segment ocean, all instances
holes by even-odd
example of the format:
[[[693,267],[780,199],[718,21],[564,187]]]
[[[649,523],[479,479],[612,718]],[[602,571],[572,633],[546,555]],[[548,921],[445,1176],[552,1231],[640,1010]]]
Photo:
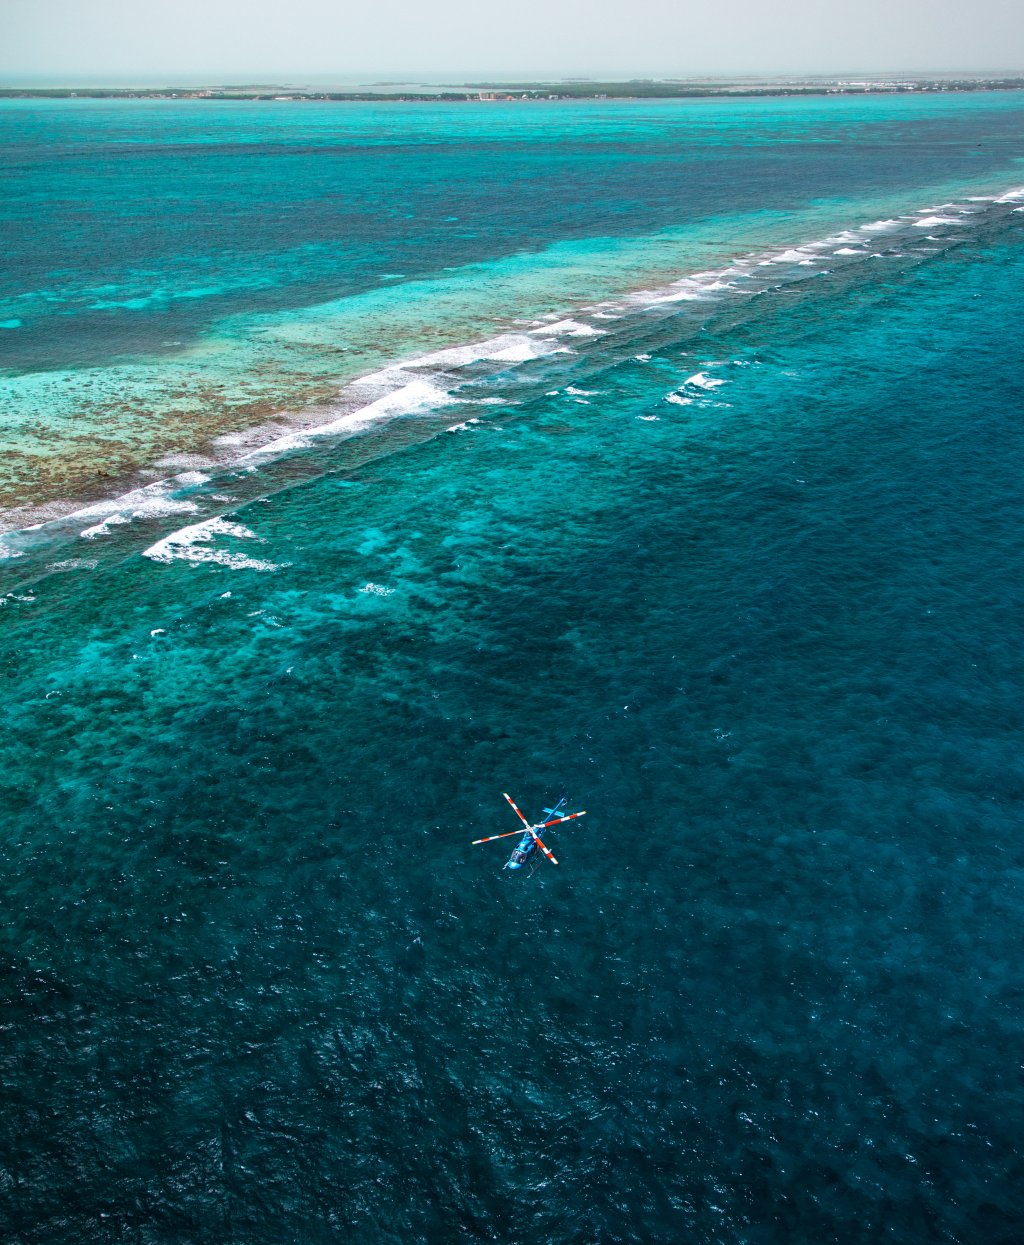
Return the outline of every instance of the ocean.
[[[0,1228],[9,1242],[638,1242],[1010,1244],[1024,1231],[1024,846],[1019,831],[1024,783],[1024,389],[1019,307],[1024,280],[1024,96],[1012,92],[800,99],[427,105],[4,102],[0,107],[5,262],[1,276],[0,665],[3,681]],[[502,870],[514,838],[472,847],[471,840],[516,829],[505,791],[532,817],[563,795],[587,816],[555,829],[532,877]]]

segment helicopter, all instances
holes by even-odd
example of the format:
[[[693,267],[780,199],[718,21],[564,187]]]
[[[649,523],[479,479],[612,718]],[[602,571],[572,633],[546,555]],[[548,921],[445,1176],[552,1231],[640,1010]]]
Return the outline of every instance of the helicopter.
[[[472,846],[519,834],[521,838],[504,867],[511,870],[517,870],[530,863],[534,852],[538,847],[553,864],[559,864],[553,854],[542,841],[536,831],[586,815],[586,810],[558,816],[568,799],[564,795],[553,808],[543,808],[543,814],[551,820],[530,824],[507,792],[502,794],[522,822],[525,829],[507,832],[473,841]]]

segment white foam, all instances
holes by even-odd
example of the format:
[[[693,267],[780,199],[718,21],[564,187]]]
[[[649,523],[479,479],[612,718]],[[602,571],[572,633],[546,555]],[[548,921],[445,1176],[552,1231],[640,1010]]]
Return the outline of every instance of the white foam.
[[[605,331],[572,319],[565,319],[539,329],[530,330],[534,333],[541,333],[558,334],[563,336],[586,337],[603,335]]]
[[[680,405],[687,405],[691,404],[696,400],[692,397],[688,397],[674,392],[666,395],[665,400],[670,403]]]
[[[684,301],[695,301],[707,298],[707,287],[689,281],[685,283],[677,283],[669,292],[659,293],[651,291],[642,291],[630,297],[632,301],[639,302],[652,307],[664,304],[669,304]]]
[[[1010,190],[994,201],[1001,204],[1017,201],[1024,198],[1024,186]]]
[[[212,547],[212,543],[219,535],[265,543],[244,525],[219,518],[214,518],[181,529],[165,537],[144,551],[144,556],[161,563],[169,564],[177,560],[184,560],[194,566],[204,563],[212,563],[232,569],[277,570],[278,566],[272,562],[251,558],[246,555]]]
[[[396,589],[387,586],[378,584],[371,582],[367,582],[364,586],[359,589],[359,593],[384,597],[392,595]]]
[[[109,535],[112,526],[126,524],[130,521],[128,516],[119,513],[115,513],[98,523],[80,531],[80,536],[87,539],[93,539],[97,537]]]
[[[955,217],[935,215],[930,215],[914,221],[914,227],[921,227],[930,228],[943,225],[961,225],[965,223],[964,221]]]
[[[440,388],[426,380],[411,380],[406,384],[365,406],[331,421],[300,432],[286,434],[263,445],[243,456],[240,461],[244,462],[269,455],[274,455],[305,446],[315,439],[357,429],[380,420],[403,414],[413,414],[451,404],[456,401],[449,391]]]
[[[0,561],[11,560],[25,556],[24,552],[13,548],[0,539]]]
[[[77,518],[108,510],[106,516],[99,522],[80,531],[80,536],[89,540],[108,535],[112,527],[126,524],[136,519],[166,517],[174,514],[195,513],[199,510],[194,502],[175,499],[156,491],[150,494],[144,489],[123,496],[112,503],[101,503],[77,512],[70,517]],[[118,508],[109,513],[112,505]]]
[[[816,269],[817,253],[828,250],[840,255],[869,255],[864,246],[865,234],[890,232],[905,226],[909,219],[885,218],[836,233],[825,238],[775,250],[752,252],[732,260],[720,269],[703,271],[689,275],[661,289],[639,291],[624,298],[622,305],[639,304],[649,308],[685,301],[695,301],[711,298],[719,291],[735,290],[741,281],[749,281],[758,276],[758,270],[780,265],[797,265],[827,273],[827,269]]]
[[[537,343],[527,341],[513,344],[501,350],[490,353],[482,357],[487,361],[511,362],[515,363],[524,362],[553,353],[568,353],[567,348],[555,349],[538,349]]]
[[[381,371],[360,377],[350,382],[351,386],[392,388],[401,386],[409,380],[407,373],[427,369],[436,371],[462,367],[484,361],[501,361],[522,362],[554,353],[565,353],[569,348],[531,334],[550,334],[557,326],[544,325],[539,329],[531,330],[529,334],[505,334],[478,342],[447,348],[392,365]],[[563,321],[568,325],[575,322]]]
[[[800,263],[807,259],[807,250],[804,248],[791,248],[780,253],[772,258],[769,262],[776,263]]]
[[[688,378],[684,383],[688,386],[710,391],[727,383],[724,379],[716,378],[708,376],[706,372],[700,372]]]
[[[425,413],[460,401],[449,388],[437,383],[438,374],[480,362],[519,363],[554,354],[572,352],[551,336],[558,331],[568,335],[589,335],[601,333],[575,321],[565,320],[530,331],[531,335],[510,333],[480,342],[445,349],[411,359],[349,381],[348,389],[378,390],[380,397],[334,419],[307,429],[282,435],[250,451],[237,460],[242,463],[305,447],[316,439],[358,430],[376,422],[402,415]],[[501,404],[504,400],[492,397],[477,400],[482,404]],[[433,371],[434,377],[416,376],[414,372]]]

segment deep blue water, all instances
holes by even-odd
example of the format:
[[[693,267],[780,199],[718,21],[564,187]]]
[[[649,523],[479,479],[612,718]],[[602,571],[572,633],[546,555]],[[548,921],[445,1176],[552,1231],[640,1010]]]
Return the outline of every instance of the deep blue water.
[[[926,212],[690,288],[679,302],[610,303],[577,318],[600,333],[555,336],[567,352],[419,367],[452,399],[344,439],[328,438],[179,489],[160,509],[82,538],[82,522],[7,539],[0,641],[5,718],[0,855],[6,917],[0,954],[0,1225],[10,1242],[837,1242],[1016,1242],[1024,1225],[1024,846],[1019,829],[1024,781],[1024,440],[1020,312],[1024,249],[1021,197]],[[507,845],[469,842],[516,826],[503,790],[534,814],[564,791],[588,816],[550,838],[559,861],[524,879],[502,871]]]

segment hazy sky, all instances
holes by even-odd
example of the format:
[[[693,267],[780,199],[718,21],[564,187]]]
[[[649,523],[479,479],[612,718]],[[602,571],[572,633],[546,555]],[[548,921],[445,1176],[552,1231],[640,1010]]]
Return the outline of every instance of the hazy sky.
[[[378,77],[533,75],[689,76],[736,73],[835,72],[862,70],[1024,70],[1024,0],[762,0],[447,0],[0,0],[0,77],[100,80],[301,78],[312,75],[364,81]]]

